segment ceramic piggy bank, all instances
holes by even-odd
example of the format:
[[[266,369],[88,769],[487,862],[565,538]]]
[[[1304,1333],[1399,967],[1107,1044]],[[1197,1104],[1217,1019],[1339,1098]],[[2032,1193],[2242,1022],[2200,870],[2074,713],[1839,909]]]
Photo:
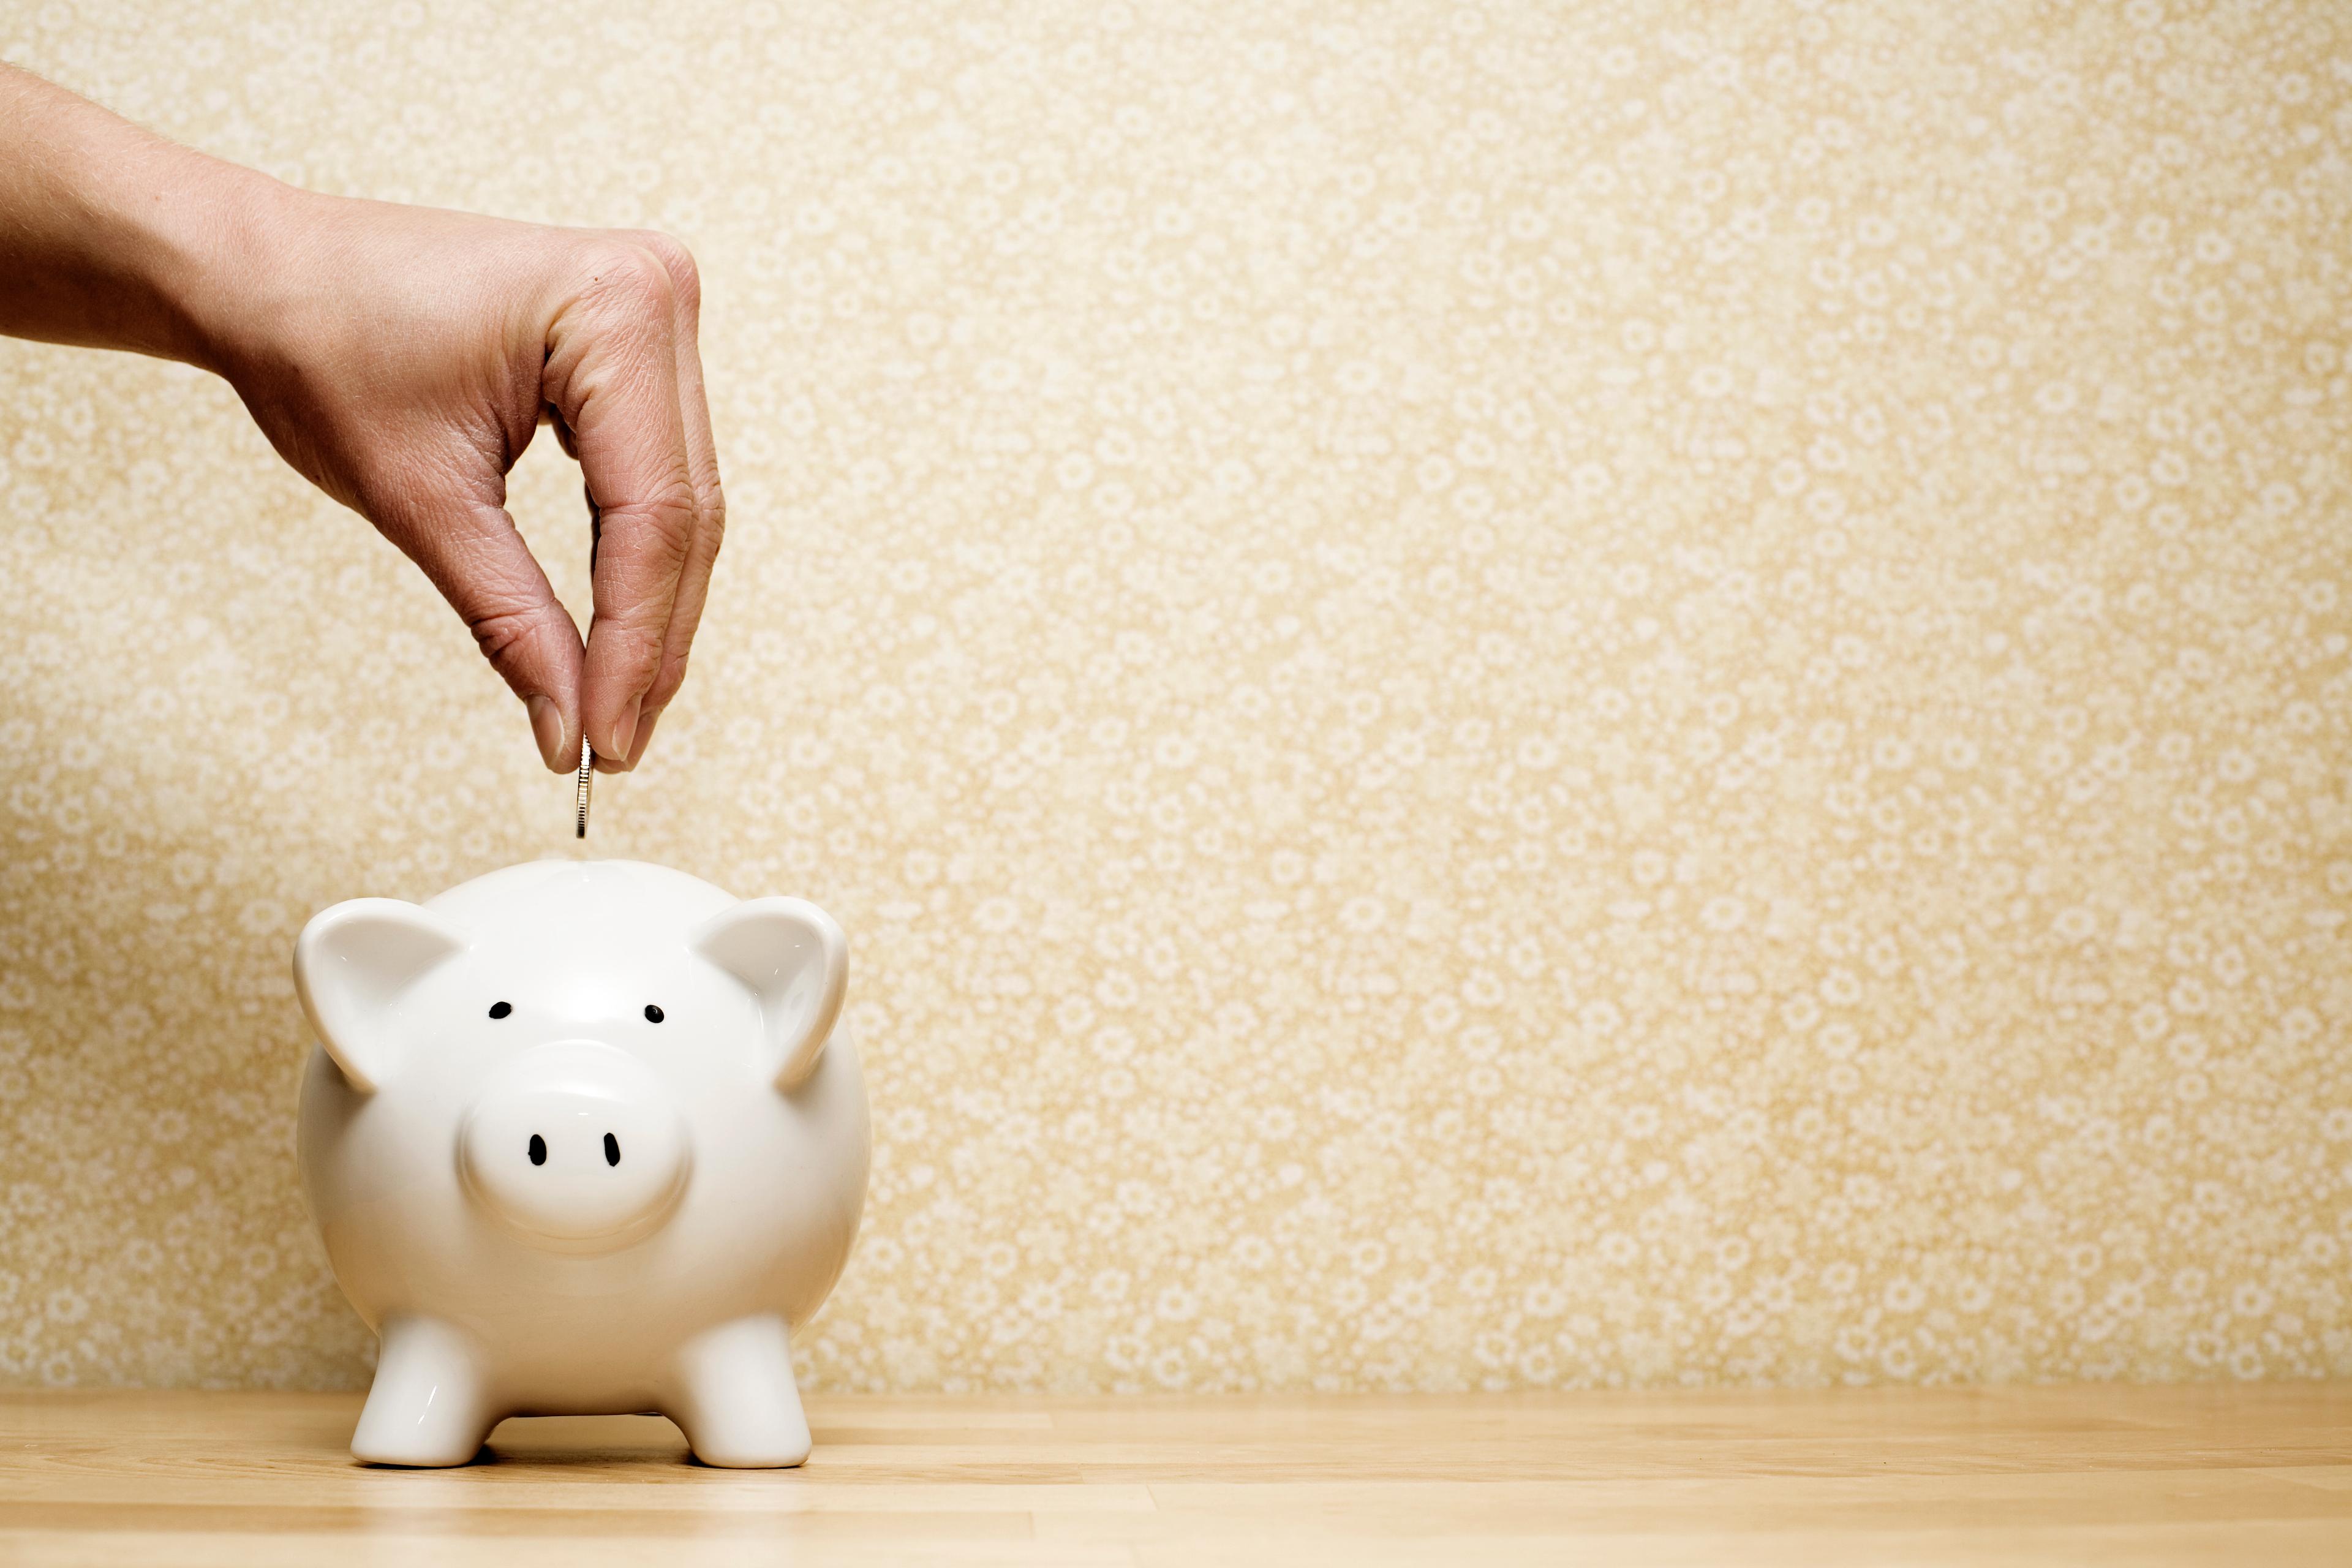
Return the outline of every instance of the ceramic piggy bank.
[[[361,1460],[420,1467],[467,1462],[505,1415],[657,1412],[674,1419],[703,1462],[736,1468],[798,1465],[811,1447],[789,1356],[789,1336],[824,1300],[848,1256],[866,1192],[869,1131],[859,1067],[841,1019],[847,954],[841,929],[815,906],[787,897],[740,900],[696,878],[644,863],[541,862],[496,871],[418,905],[364,898],[320,912],[300,932],[294,961],[299,994],[319,1040],[302,1086],[298,1145],[305,1190],[340,1285],[382,1342],[380,1363],[351,1447]]]

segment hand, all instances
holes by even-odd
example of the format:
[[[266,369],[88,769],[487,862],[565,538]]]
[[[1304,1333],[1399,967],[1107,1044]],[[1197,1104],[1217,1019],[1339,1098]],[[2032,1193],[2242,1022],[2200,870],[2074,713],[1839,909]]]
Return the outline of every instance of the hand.
[[[427,573],[527,709],[542,759],[559,773],[577,766],[583,730],[607,773],[634,767],[682,680],[723,528],[723,505],[696,342],[699,287],[692,259],[678,243],[660,234],[564,229],[300,193],[280,185],[264,194],[255,235],[193,314],[203,326],[206,362],[230,381],[278,452],[324,490],[361,512]],[[593,521],[593,617],[585,645],[504,510],[507,475],[544,420],[582,466]]]
[[[427,573],[527,708],[541,758],[559,773],[576,768],[583,732],[608,773],[634,767],[682,680],[723,529],[723,505],[696,341],[699,283],[686,249],[661,234],[553,228],[305,193],[162,141],[72,95],[0,65],[0,332],[154,353],[206,366],[228,378],[280,454],[323,489],[360,511]],[[583,467],[594,526],[593,616],[585,645],[504,510],[507,475],[544,420]]]

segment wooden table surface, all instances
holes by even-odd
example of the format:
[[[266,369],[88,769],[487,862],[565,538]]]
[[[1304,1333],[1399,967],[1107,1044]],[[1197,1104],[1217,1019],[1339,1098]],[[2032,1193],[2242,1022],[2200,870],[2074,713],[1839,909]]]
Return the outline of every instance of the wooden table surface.
[[[2352,1382],[2240,1385],[1397,1397],[1118,1399],[812,1397],[816,1452],[799,1472],[724,1472],[689,1464],[674,1427],[649,1417],[509,1421],[474,1467],[434,1472],[365,1468],[347,1457],[355,1397],[268,1394],[0,1393],[0,1563],[465,1564],[1071,1564],[1439,1563],[1453,1568],[1607,1563],[2231,1563],[2236,1568],[2352,1563]]]

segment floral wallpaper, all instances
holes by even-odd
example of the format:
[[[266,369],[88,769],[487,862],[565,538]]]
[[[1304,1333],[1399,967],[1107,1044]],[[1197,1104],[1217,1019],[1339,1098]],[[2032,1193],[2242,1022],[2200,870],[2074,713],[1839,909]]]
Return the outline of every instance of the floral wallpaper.
[[[1365,1389],[2344,1374],[2352,1357],[2352,14],[2334,4],[24,4],[0,8],[0,54],[190,142],[319,188],[560,221],[664,226],[696,250],[731,526],[693,678],[640,774],[600,783],[590,850],[824,902],[853,936],[852,998],[876,1106],[877,1171],[858,1255],[797,1352],[825,1389]],[[373,1348],[329,1279],[293,1176],[290,1112],[306,1040],[287,961],[310,911],[367,892],[415,899],[513,860],[572,853],[569,784],[537,770],[523,717],[431,590],[389,547],[278,463],[225,386],[172,364],[0,343],[0,1381],[355,1386]],[[515,510],[570,602],[586,602],[578,481],[547,441],[518,470]]]

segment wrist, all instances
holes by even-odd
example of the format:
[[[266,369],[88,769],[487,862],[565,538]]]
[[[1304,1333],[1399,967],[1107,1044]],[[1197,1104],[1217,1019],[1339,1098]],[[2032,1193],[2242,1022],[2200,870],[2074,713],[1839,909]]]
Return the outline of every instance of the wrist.
[[[262,353],[262,331],[273,312],[271,295],[294,247],[295,211],[313,196],[257,172],[192,153],[194,164],[173,181],[170,198],[156,205],[149,225],[149,283],[161,304],[165,341],[152,351],[236,380],[233,369]]]

